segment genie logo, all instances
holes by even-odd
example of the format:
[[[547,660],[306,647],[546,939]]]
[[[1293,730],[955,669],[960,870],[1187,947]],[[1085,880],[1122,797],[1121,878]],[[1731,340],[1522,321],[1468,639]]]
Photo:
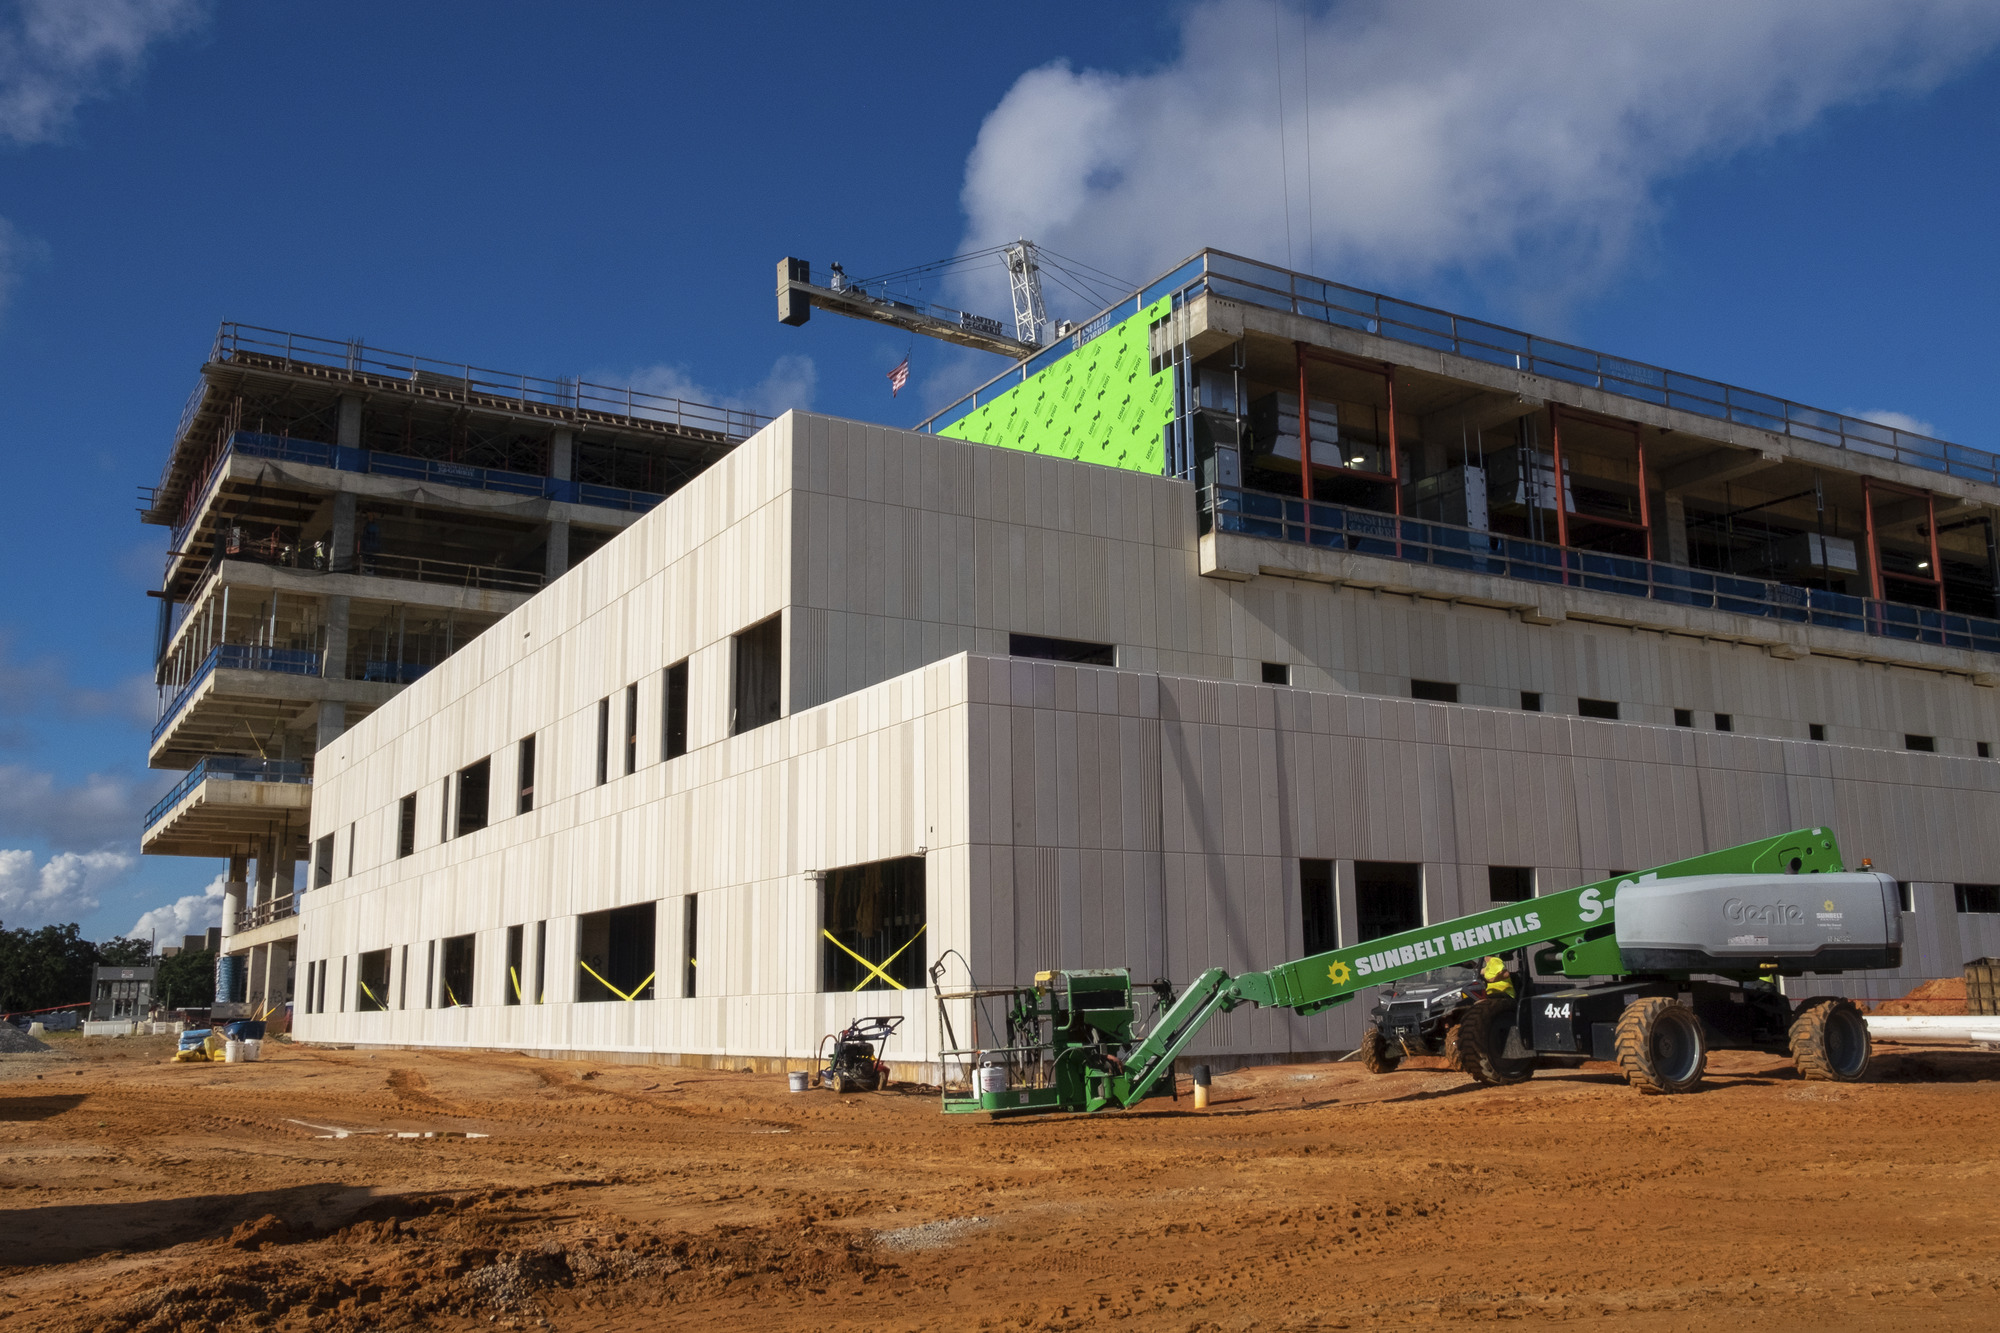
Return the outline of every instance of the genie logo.
[[[1789,903],[1781,902],[1758,904],[1731,897],[1723,903],[1722,911],[1725,919],[1733,923],[1794,924],[1803,923],[1804,915],[1802,909]]]

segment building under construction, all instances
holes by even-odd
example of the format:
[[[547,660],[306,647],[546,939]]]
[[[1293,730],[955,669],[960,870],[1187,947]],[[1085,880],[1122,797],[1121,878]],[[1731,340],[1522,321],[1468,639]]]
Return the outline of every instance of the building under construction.
[[[418,680],[345,702],[344,730],[288,714],[314,767],[296,1031],[312,1040],[606,1052],[695,1061],[802,1060],[859,1013],[904,1016],[889,1056],[928,1065],[941,1047],[926,974],[1003,984],[1054,967],[1127,967],[1146,980],[1260,967],[1799,826],[1824,824],[1903,881],[1906,949],[1900,974],[1787,978],[1814,993],[1890,994],[2000,950],[2000,623],[1992,527],[2000,486],[1993,455],[1205,251],[912,432],[791,412],[735,445],[624,417],[597,426],[707,466],[645,506],[590,517],[609,540],[567,571],[535,560],[540,509],[485,562],[553,583],[491,594]],[[1348,1050],[1360,1037],[1365,1005],[1309,1017],[1242,1009],[1207,1028],[1195,1053],[1223,1062]],[[211,534],[168,592],[191,607],[162,645],[169,710],[154,755],[168,756],[208,647],[174,648],[200,626]],[[355,374],[267,348],[258,363],[274,385],[321,384],[330,403]],[[295,651],[256,593],[237,592],[248,650]],[[387,635],[349,651],[348,690],[366,686]],[[824,284],[796,259],[780,269],[780,295]],[[183,515],[199,466],[154,511]],[[352,447],[335,412],[315,448]],[[381,395],[443,394],[408,374]],[[246,578],[335,579],[245,564]],[[160,817],[149,848],[190,815]]]
[[[156,652],[160,713],[151,735],[150,764],[186,774],[145,817],[144,852],[228,859],[218,1002],[259,1008],[291,999],[299,894],[355,861],[357,848],[324,846],[306,868],[315,758],[321,748],[527,601],[764,423],[756,416],[572,380],[545,380],[236,324],[223,324],[183,413],[159,485],[142,493],[142,519],[171,529],[158,607]]]

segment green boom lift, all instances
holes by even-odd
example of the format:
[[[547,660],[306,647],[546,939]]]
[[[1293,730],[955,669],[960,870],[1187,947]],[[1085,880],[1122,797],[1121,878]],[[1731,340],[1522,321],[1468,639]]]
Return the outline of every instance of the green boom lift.
[[[1030,986],[945,991],[942,962],[931,971],[947,1043],[944,1058],[969,1076],[945,1092],[945,1111],[1009,1114],[1125,1108],[1173,1090],[1173,1064],[1212,1018],[1246,1004],[1314,1014],[1390,983],[1493,956],[1509,958],[1518,994],[1480,997],[1456,1020],[1455,1063],[1483,1084],[1518,1083],[1540,1065],[1614,1059],[1642,1092],[1681,1093],[1699,1085],[1711,1046],[1788,1050],[1807,1078],[1849,1080],[1863,1077],[1871,1054],[1865,1021],[1849,1001],[1829,996],[1789,1002],[1771,978],[1900,966],[1901,906],[1895,879],[1873,871],[1847,872],[1832,831],[1814,827],[1310,956],[1262,971],[1234,974],[1211,967],[1177,995],[1155,982],[1160,1012],[1142,1036],[1129,972],[1121,969],[1046,971]],[[1007,1013],[996,1046],[979,1044],[978,1013],[998,1001]],[[948,1014],[951,1003],[969,1001],[975,1018],[971,1044],[960,1048]]]

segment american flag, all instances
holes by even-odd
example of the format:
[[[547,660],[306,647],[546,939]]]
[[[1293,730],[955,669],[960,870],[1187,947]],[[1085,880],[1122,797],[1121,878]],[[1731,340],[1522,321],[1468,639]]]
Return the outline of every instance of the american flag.
[[[892,397],[896,396],[902,387],[906,386],[909,376],[909,357],[908,355],[891,371],[887,375],[892,391]]]

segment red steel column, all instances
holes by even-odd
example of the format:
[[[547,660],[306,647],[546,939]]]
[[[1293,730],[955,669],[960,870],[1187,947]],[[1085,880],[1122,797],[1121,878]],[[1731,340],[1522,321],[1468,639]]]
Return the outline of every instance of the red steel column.
[[[1550,412],[1552,453],[1552,466],[1555,494],[1554,503],[1557,519],[1559,545],[1566,548],[1569,544],[1565,502],[1566,494],[1560,442],[1560,410],[1558,405],[1550,403]]]
[[[1650,518],[1646,467],[1642,427],[1634,426],[1633,430],[1637,460],[1640,522],[1645,531],[1646,556],[1649,561],[1656,559],[1654,536]]]
[[[1870,561],[1870,578],[1871,596],[1878,602],[1884,600],[1883,585],[1880,566],[1880,553],[1872,505],[1872,489],[1870,480],[1865,474],[1862,478],[1865,535]]]
[[[1944,580],[1939,551],[1935,507],[1935,495],[1927,493],[1930,572],[1936,583],[1938,609],[1942,613],[1946,608]]]

